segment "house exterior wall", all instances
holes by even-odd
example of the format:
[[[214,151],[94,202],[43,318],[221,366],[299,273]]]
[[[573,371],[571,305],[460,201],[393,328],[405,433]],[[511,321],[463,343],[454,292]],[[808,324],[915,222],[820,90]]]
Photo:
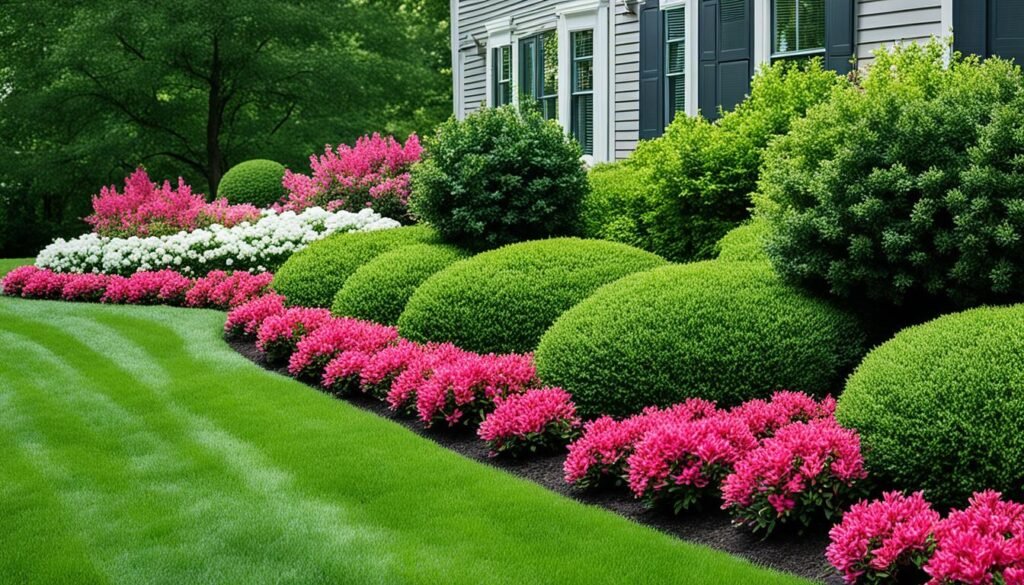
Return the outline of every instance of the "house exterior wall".
[[[855,25],[857,40],[857,56],[859,61],[870,61],[873,50],[899,42],[926,42],[932,37],[942,37],[950,34],[951,24],[951,2],[942,0],[859,0],[857,4]],[[950,4],[947,16],[945,3]]]

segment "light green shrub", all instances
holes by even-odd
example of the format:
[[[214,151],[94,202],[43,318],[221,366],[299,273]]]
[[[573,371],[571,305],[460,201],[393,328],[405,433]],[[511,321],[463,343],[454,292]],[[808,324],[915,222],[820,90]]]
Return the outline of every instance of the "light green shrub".
[[[656,255],[619,243],[571,238],[558,238],[511,245],[458,262],[431,277],[416,290],[398,321],[401,334],[416,341],[450,341],[465,349],[481,352],[519,352],[532,351],[543,333],[559,315],[594,292],[599,287],[629,274],[663,265],[665,261]]]
[[[231,168],[221,179],[217,189],[217,197],[226,198],[230,204],[250,203],[259,207],[268,207],[282,198],[287,193],[281,184],[285,170],[284,166],[274,161],[263,159],[256,159],[240,163]]]
[[[768,257],[765,251],[765,244],[769,229],[767,222],[755,219],[728,232],[717,244],[718,254],[718,259],[724,261],[768,261]]]

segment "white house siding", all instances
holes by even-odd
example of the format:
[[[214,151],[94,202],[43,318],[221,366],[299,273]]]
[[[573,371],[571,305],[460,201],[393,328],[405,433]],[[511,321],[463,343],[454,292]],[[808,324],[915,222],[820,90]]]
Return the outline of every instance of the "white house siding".
[[[859,0],[856,7],[857,58],[862,61],[870,60],[873,51],[883,45],[887,46],[897,42],[907,43],[916,41],[925,43],[932,37],[942,37],[949,34],[950,30],[943,30],[948,26],[944,18],[943,0]]]
[[[613,41],[614,46],[613,75],[614,98],[613,103],[615,121],[613,154],[616,159],[626,158],[637,146],[639,131],[639,20],[637,16],[629,13],[621,2],[615,2],[615,25]]]

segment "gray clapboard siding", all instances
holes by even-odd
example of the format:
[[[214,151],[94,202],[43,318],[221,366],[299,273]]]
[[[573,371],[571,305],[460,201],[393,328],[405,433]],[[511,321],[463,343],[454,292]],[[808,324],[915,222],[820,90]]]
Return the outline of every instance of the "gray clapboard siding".
[[[626,158],[636,147],[639,134],[639,20],[636,15],[628,13],[621,2],[616,2],[614,36],[614,74],[613,81],[615,119],[613,156],[617,159]]]
[[[860,61],[869,61],[875,49],[898,42],[927,42],[932,36],[941,37],[949,33],[942,30],[942,0],[860,0],[857,4],[856,18],[857,40],[857,56]]]

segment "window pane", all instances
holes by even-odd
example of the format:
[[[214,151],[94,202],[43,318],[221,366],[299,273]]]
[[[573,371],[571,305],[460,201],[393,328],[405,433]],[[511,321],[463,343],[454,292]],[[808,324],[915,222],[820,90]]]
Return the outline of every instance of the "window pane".
[[[668,122],[673,121],[677,113],[685,112],[685,76],[680,75],[669,77],[668,80],[669,118]]]
[[[537,97],[534,86],[536,78],[536,39],[528,39],[521,42],[520,47],[520,99],[525,100]]]
[[[501,80],[511,80],[511,46],[506,46],[501,48]]]
[[[544,118],[548,120],[553,120],[558,118],[558,104],[557,97],[549,97],[541,100],[540,105],[541,112]]]
[[[775,0],[774,5],[774,52],[783,53],[797,50],[797,0]]]
[[[593,96],[592,94],[574,95],[573,114],[573,134],[579,142],[583,150],[584,154],[593,155]]]
[[[667,51],[667,67],[666,72],[669,74],[680,74],[685,72],[685,42],[673,42],[668,44]]]
[[[551,31],[542,35],[542,46],[543,72],[541,94],[547,96],[557,95],[558,89],[558,50],[557,35],[555,31]]]
[[[670,42],[678,40],[684,40],[685,36],[685,8],[679,8],[666,11],[666,40]]]
[[[820,49],[825,47],[825,11],[824,0],[799,0],[798,50]]]
[[[593,61],[587,60],[585,61],[579,61],[575,63],[575,70],[573,90],[575,92],[593,91]]]
[[[800,51],[820,50],[825,48],[825,0],[775,0],[773,4],[773,14],[774,32],[773,49],[776,54]]]
[[[590,30],[573,32],[574,54],[574,58],[578,58],[591,57],[593,54],[593,31]]]

